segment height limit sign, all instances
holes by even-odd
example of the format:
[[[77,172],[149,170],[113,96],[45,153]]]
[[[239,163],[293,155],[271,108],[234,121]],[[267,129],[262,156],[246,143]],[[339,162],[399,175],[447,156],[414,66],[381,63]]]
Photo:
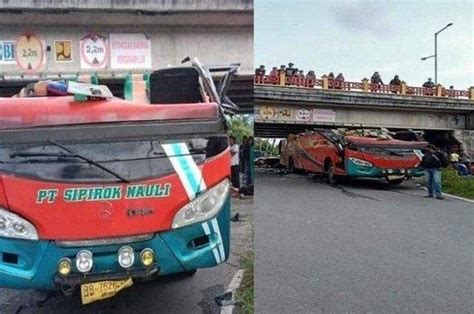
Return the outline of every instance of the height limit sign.
[[[102,36],[98,34],[89,34],[81,38],[80,44],[81,68],[86,69],[98,69],[105,68],[108,58],[108,50],[107,41],[106,37]]]
[[[16,43],[16,61],[18,65],[23,69],[28,72],[34,72],[38,70],[40,66],[44,64],[44,53],[43,44],[41,40],[37,37],[33,35],[29,34],[25,34],[18,39]]]

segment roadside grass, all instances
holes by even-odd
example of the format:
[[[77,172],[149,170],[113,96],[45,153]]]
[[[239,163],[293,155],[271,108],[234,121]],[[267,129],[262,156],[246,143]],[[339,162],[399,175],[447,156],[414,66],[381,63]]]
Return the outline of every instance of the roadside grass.
[[[244,270],[244,274],[241,285],[237,291],[235,299],[239,301],[240,309],[239,313],[245,313],[247,314],[254,313],[254,251],[249,251],[242,256],[240,262],[241,266]]]
[[[443,169],[442,174],[442,179],[443,191],[447,193],[466,198],[474,200],[474,177],[463,177],[458,175],[456,170],[452,168],[446,168],[448,169]]]

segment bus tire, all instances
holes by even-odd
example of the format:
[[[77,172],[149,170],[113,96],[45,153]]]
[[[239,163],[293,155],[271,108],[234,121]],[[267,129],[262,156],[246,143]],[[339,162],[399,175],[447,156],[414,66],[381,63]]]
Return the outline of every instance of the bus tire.
[[[295,173],[295,171],[294,162],[292,157],[289,157],[288,164],[288,172],[291,173]]]
[[[327,164],[327,170],[326,168],[327,174],[328,184],[332,186],[334,186],[338,184],[340,180],[339,176],[336,175],[334,169],[334,164],[330,160]]]

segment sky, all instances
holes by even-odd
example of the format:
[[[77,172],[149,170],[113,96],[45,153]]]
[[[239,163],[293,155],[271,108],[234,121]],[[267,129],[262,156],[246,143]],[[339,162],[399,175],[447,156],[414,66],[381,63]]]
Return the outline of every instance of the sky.
[[[268,70],[273,66],[287,65],[291,60],[297,68],[307,71],[313,69],[318,77],[331,71],[336,75],[342,71],[346,81],[359,81],[364,78],[369,78],[376,70],[380,73],[384,83],[388,83],[396,74],[410,86],[420,86],[430,77],[434,79],[434,57],[421,62],[420,58],[434,54],[434,34],[449,23],[454,23],[438,35],[438,83],[448,87],[452,84],[455,89],[466,89],[470,86],[474,86],[474,0],[461,0],[441,1],[437,0],[389,1],[382,0],[362,1],[297,0],[293,1],[277,0],[255,0],[255,67],[264,64]]]

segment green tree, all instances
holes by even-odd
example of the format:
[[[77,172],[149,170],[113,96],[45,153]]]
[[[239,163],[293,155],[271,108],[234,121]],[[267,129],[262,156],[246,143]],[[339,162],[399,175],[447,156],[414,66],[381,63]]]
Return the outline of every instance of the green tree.
[[[234,136],[239,143],[242,143],[242,140],[244,136],[252,136],[253,134],[253,116],[251,115],[236,115],[229,119],[229,134]]]

